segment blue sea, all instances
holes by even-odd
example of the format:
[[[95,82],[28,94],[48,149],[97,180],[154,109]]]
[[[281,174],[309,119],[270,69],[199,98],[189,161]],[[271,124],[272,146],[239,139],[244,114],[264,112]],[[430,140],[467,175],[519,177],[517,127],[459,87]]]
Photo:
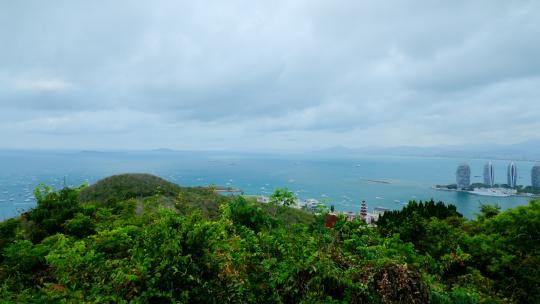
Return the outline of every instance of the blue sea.
[[[269,195],[276,187],[286,187],[295,193],[299,199],[315,198],[329,206],[334,205],[337,210],[358,211],[361,200],[366,200],[370,210],[375,207],[384,207],[392,209],[402,208],[409,200],[439,200],[456,205],[459,211],[467,217],[474,217],[480,203],[497,203],[504,209],[527,204],[529,197],[490,197],[454,192],[433,190],[432,185],[455,183],[455,167],[464,161],[470,165],[472,182],[481,182],[482,169],[487,160],[443,158],[374,156],[342,157],[318,157],[311,155],[295,155],[204,152],[182,152],[160,151],[145,152],[9,151],[0,151],[0,219],[11,218],[36,205],[31,191],[39,184],[43,183],[58,189],[64,186],[75,186],[85,183],[91,184],[102,178],[113,174],[138,172],[151,173],[183,186],[218,185],[239,188],[246,194],[256,194]],[[530,185],[530,171],[534,163],[517,161],[519,184]],[[493,160],[497,183],[506,183],[506,167],[509,161]],[[382,180],[389,183],[373,182]]]

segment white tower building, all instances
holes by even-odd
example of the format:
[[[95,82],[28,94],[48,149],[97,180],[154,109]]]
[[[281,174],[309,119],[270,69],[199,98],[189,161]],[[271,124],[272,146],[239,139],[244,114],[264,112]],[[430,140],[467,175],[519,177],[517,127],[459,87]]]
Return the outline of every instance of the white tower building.
[[[534,165],[531,171],[531,183],[532,187],[539,188],[540,188],[540,164],[535,164],[537,165]]]
[[[462,189],[466,188],[470,186],[470,168],[468,164],[462,164],[457,167],[456,174],[456,184],[458,189]]]
[[[484,184],[490,187],[493,187],[495,183],[494,178],[494,168],[492,163],[490,160],[484,167]]]
[[[513,161],[508,165],[507,174],[507,183],[509,187],[514,188],[517,186],[517,169]]]

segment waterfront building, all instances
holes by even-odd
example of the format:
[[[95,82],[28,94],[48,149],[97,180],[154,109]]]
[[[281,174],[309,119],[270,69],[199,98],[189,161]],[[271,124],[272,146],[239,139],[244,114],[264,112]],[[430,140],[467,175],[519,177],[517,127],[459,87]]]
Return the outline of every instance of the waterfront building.
[[[494,178],[494,168],[492,163],[490,160],[484,167],[483,176],[484,174],[484,184],[490,187],[493,187],[495,183]]]
[[[259,203],[268,203],[270,202],[270,198],[266,196],[261,196],[263,195],[256,197],[256,201]]]
[[[337,222],[337,218],[336,214],[332,213],[328,213],[330,214],[326,214],[325,219],[325,227],[330,228],[332,228],[335,224]]]
[[[534,165],[531,171],[531,183],[532,187],[539,188],[540,188],[540,164],[535,164],[537,165]]]
[[[383,207],[375,207],[373,210],[373,214],[376,215],[377,218],[381,215],[390,210],[390,209]]]
[[[303,209],[311,212],[315,212],[317,208],[317,207],[320,203],[318,200],[314,199],[307,199],[302,203],[301,204]]]
[[[508,165],[507,172],[507,183],[509,187],[514,188],[517,186],[517,177],[518,179],[517,173],[517,169],[513,161]]]
[[[470,186],[470,168],[468,164],[462,164],[457,167],[456,174],[456,184],[458,189],[464,189]]]

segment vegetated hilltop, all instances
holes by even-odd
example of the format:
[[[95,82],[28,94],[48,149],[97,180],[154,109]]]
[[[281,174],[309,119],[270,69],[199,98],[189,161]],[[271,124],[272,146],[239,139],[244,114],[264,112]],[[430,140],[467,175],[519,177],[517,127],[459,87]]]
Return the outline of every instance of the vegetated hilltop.
[[[141,198],[151,196],[156,194],[160,194],[168,196],[174,196],[178,194],[181,188],[177,185],[154,175],[137,173],[126,174],[114,175],[103,179],[88,187],[81,190],[79,194],[79,200],[82,202],[96,201],[108,204],[133,198]]]
[[[159,208],[166,208],[174,210],[181,214],[189,214],[196,211],[200,212],[204,218],[215,219],[221,214],[219,209],[222,204],[230,202],[231,198],[226,196],[216,194],[216,186],[200,187],[183,187],[151,174],[135,173],[129,173],[110,176],[101,180],[90,186],[81,188],[78,195],[78,201],[83,204],[93,203],[102,206],[115,207],[132,205],[137,215],[150,211],[154,212]],[[280,208],[280,216],[286,224],[303,223],[313,222],[313,216],[305,212],[288,208]],[[275,206],[264,204],[256,204],[266,212],[274,213]],[[254,203],[253,199],[247,199]]]
[[[208,187],[183,187],[153,175],[137,173],[130,173],[111,176],[103,179],[88,187],[81,189],[78,196],[78,201],[84,204],[93,203],[102,206],[107,206],[134,205],[135,211],[138,215],[145,211],[155,210],[159,207],[174,209],[181,213],[196,209],[201,211],[204,216],[215,218],[219,213],[219,205],[228,200],[222,196],[216,195],[212,189]]]
[[[540,303],[540,203],[533,201],[527,206],[502,212],[494,206],[483,205],[476,220],[466,221],[452,205],[432,202],[412,202],[401,211],[392,211],[382,217],[377,228],[368,227],[360,221],[349,222],[341,217],[331,229],[323,227],[324,215],[312,215],[296,209],[270,204],[258,204],[241,196],[216,195],[213,187],[186,188],[180,187],[153,176],[128,174],[105,179],[90,187],[68,188],[53,193],[44,186],[36,191],[37,206],[18,217],[0,223],[0,302],[13,303],[71,302],[122,303],[374,303]],[[290,197],[290,191],[275,191],[284,198]]]

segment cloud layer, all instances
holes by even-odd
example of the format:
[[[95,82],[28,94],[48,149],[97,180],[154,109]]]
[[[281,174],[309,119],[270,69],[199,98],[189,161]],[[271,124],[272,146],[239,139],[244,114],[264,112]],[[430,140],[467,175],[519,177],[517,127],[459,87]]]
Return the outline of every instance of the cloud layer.
[[[385,146],[515,142],[537,138],[540,122],[540,9],[538,1],[364,1],[69,1],[51,3],[40,1],[5,1],[0,4],[0,108],[0,147],[77,148],[145,148],[166,147],[186,149],[309,149],[336,145],[356,147],[370,145]]]

